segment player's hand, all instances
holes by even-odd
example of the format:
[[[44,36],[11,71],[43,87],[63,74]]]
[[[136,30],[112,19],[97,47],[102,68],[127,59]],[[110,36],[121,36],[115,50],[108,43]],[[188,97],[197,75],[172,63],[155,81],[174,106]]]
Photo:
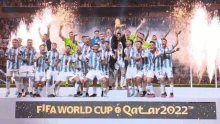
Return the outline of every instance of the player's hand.
[[[133,55],[132,57],[131,55],[130,59],[134,59]]]
[[[60,25],[60,31],[63,27],[63,25]]]
[[[123,59],[128,60],[128,57],[127,56]]]
[[[74,36],[77,36],[79,34],[74,34]]]
[[[43,56],[41,53],[38,58],[42,58]]]
[[[177,48],[176,51],[180,51],[180,48]]]
[[[143,18],[143,20],[141,20],[141,22],[143,25],[146,21],[146,18]]]
[[[48,24],[47,28],[50,28],[51,26],[51,24]]]

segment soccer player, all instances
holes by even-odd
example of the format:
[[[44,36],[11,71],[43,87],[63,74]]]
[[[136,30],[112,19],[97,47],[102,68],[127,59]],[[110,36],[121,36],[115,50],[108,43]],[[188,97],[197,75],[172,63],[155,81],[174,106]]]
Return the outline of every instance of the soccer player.
[[[37,66],[35,76],[34,91],[34,96],[39,97],[41,97],[40,94],[43,89],[44,85],[45,85],[46,77],[46,64],[48,60],[45,49],[46,46],[43,44],[39,46],[40,52],[35,54],[37,55],[34,56],[33,62],[34,62],[38,63],[36,64]]]
[[[158,83],[163,83],[164,81],[164,76],[162,70],[162,65],[161,60],[160,53],[156,46],[156,43],[154,41],[150,41],[150,51],[145,51],[145,55],[147,58],[147,62],[149,63],[147,67],[147,70],[144,70],[148,72],[145,72],[145,76],[146,74],[147,78],[148,79],[144,78],[145,83],[147,83],[147,86],[149,90],[147,93],[147,97],[155,97],[154,90],[153,92],[153,87],[151,82],[153,81],[154,76],[156,76],[158,80]],[[163,94],[164,87],[165,86],[161,85],[161,91]]]
[[[106,31],[106,36],[105,41],[109,41],[110,46],[111,44],[112,36],[112,32],[110,28],[107,28]]]
[[[10,93],[10,85],[13,74],[14,76],[15,82],[17,85],[19,82],[19,76],[18,71],[19,67],[18,52],[18,41],[17,39],[13,39],[12,42],[12,47],[8,49],[7,50],[5,54],[5,55],[7,59],[7,67],[6,82],[6,89],[7,91],[5,97],[8,97]],[[18,85],[17,88],[19,93],[18,97],[21,97],[22,95],[20,86]]]
[[[74,97],[78,97],[82,95],[82,93],[80,91],[80,86],[81,88],[85,78],[85,61],[86,59],[84,54],[82,54],[81,49],[81,47],[79,46],[77,46],[77,50],[75,54],[73,54],[73,59],[74,57],[76,61],[75,63],[74,76],[72,77],[75,82],[75,92]]]
[[[87,58],[89,63],[89,67],[91,68],[86,76],[86,78],[84,82],[83,95],[81,96],[86,97],[88,97],[88,93],[87,86],[90,81],[94,80],[95,76],[97,78],[98,82],[99,82],[103,83],[104,88],[103,89],[103,96],[106,96],[107,95],[106,80],[103,80],[103,82],[102,81],[103,76],[102,71],[102,64],[101,62],[102,54],[103,53],[99,52],[99,44],[95,43],[93,47],[93,51],[88,54],[86,58]]]
[[[55,68],[54,65],[57,61],[58,61],[60,53],[57,50],[57,45],[54,41],[51,45],[51,49],[48,53],[47,51],[48,64],[48,68],[49,67],[47,71],[47,76],[46,87],[47,89],[45,90],[48,91],[48,88],[49,86],[49,89],[51,89],[51,87],[57,79],[58,75],[58,69],[57,65]],[[46,92],[46,96],[50,97],[54,97],[53,93],[51,93],[50,90],[49,91],[50,93],[48,95],[48,92]],[[53,84],[50,84],[51,83]]]
[[[81,49],[81,53],[84,55],[88,55],[89,53],[90,51],[91,53],[91,48],[89,42],[90,44],[90,41],[88,35],[85,39],[85,41],[84,45],[82,45]]]
[[[105,45],[104,35],[101,33],[100,34],[100,42],[98,43],[100,47],[99,49],[102,50],[104,49]]]
[[[139,94],[143,94],[142,84],[143,74],[143,67],[144,63],[143,65],[144,60],[143,62],[142,57],[144,54],[144,50],[142,48],[143,42],[139,41],[136,41],[136,50],[137,48],[136,53],[137,51],[136,55],[137,54],[136,56],[138,57],[133,57],[134,60],[135,58],[136,69],[137,67],[136,82],[138,87],[139,93]],[[138,95],[136,90],[133,95],[133,97],[136,97]]]
[[[137,50],[134,46],[133,48],[133,41],[131,40],[127,40],[127,47],[125,49],[125,55],[126,53],[125,60],[129,61],[128,62],[128,65],[126,75],[126,79],[128,86],[128,88],[129,96],[133,96],[134,94],[134,96],[138,93],[138,89],[135,83],[134,85],[133,83],[134,87],[133,89],[132,85],[132,79],[133,81],[136,77],[137,71],[136,65],[136,61],[135,60],[142,57],[140,56],[139,55],[138,57]]]
[[[63,36],[61,31],[62,31],[63,26],[60,26],[59,35],[60,38],[65,42],[65,46],[69,46],[70,48],[70,54],[72,54],[76,52],[77,41],[75,40],[75,36],[77,36],[77,34],[75,34],[71,31],[70,33],[69,31],[69,38],[66,38]]]
[[[102,82],[103,82],[102,84],[102,88],[105,88],[108,87],[109,81],[110,66],[109,63],[110,65],[109,60],[110,62],[110,56],[113,56],[113,54],[109,47],[109,42],[107,41],[105,41],[105,46],[103,50],[102,51],[102,59],[101,57],[102,61],[102,65],[103,77]],[[102,89],[103,93],[102,91],[102,96],[106,97],[107,95],[107,90],[106,88],[104,93],[104,90]]]
[[[91,40],[92,45],[94,45],[96,43],[100,43],[100,37],[99,39],[100,33],[99,35],[99,30],[95,30],[94,32],[94,36]]]
[[[117,51],[115,52],[117,56],[117,60],[115,64],[115,77],[116,75],[115,89],[118,89],[118,78],[117,74],[119,73],[119,69],[121,71],[121,75],[120,86],[122,89],[124,86],[123,81],[124,83],[125,75],[125,65],[124,60],[122,55],[123,53],[123,47],[121,43],[119,41]]]
[[[32,39],[28,39],[27,41],[27,45],[22,54],[22,63],[20,68],[20,72],[23,65],[24,66],[25,66],[29,68],[33,68],[34,69],[34,64],[33,59],[36,53],[36,49],[33,46],[33,41]],[[30,81],[29,86],[30,84],[29,88],[30,87],[28,91],[30,92],[30,96],[33,97],[33,92],[34,76],[34,70],[32,70],[32,72],[23,72],[19,73],[21,79],[29,81],[28,80],[30,77]],[[26,96],[25,94],[24,97]]]
[[[22,63],[22,54],[23,54],[26,47],[27,46],[23,46],[22,43],[22,39],[20,38],[18,38],[18,47],[19,55],[18,53],[19,65],[19,69]],[[27,84],[28,81],[26,80],[20,80],[20,82],[22,86],[22,93],[25,91],[24,97],[25,96],[29,94]],[[18,91],[17,90],[16,95],[18,95]],[[20,85],[19,83],[18,85]]]
[[[51,67],[55,67],[60,63],[61,63],[60,66],[60,70],[57,80],[55,84],[55,88],[54,91],[57,97],[59,97],[59,94],[56,94],[56,93],[58,89],[59,84],[63,83],[74,75],[73,70],[71,64],[75,63],[75,60],[70,53],[70,48],[71,48],[70,46],[66,46],[65,49],[65,54],[62,54],[60,55],[58,61]]]
[[[172,54],[166,54],[165,52],[173,51],[174,49],[178,44],[178,35],[182,32],[178,32],[178,34],[176,31],[176,39],[174,44],[169,46],[167,46],[167,41],[164,37],[162,40],[162,45],[161,50],[163,54],[161,55],[163,63],[163,71],[164,77],[165,75],[168,79],[169,84],[170,82],[170,97],[174,97],[173,90],[173,70],[172,66],[173,68],[172,63]],[[165,98],[167,96],[165,90],[162,89],[163,93],[162,91],[161,97]],[[162,82],[161,84],[163,88],[163,84],[165,87],[165,83]],[[179,49],[175,50],[175,51],[179,51],[177,50]]]
[[[47,33],[42,36],[42,34],[40,32],[40,28],[38,29],[39,35],[43,42],[45,46],[45,50],[46,52],[51,50],[51,46],[50,35],[50,27],[51,27],[50,23],[47,27]]]

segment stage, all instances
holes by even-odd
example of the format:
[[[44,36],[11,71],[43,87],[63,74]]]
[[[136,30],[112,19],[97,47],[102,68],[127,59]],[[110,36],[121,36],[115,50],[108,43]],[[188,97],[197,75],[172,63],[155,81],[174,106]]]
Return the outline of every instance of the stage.
[[[207,124],[205,123],[214,124],[219,124],[220,113],[220,90],[215,88],[174,88],[174,98],[160,98],[160,87],[154,88],[156,96],[155,98],[137,97],[126,97],[127,93],[126,90],[113,90],[108,93],[109,97],[106,98],[100,97],[101,93],[101,89],[97,88],[98,97],[92,98],[72,97],[68,97],[69,94],[74,93],[74,87],[60,88],[60,95],[63,97],[47,98],[44,97],[40,98],[32,98],[28,97],[24,98],[16,98],[15,94],[15,88],[11,88],[11,93],[8,98],[5,98],[5,88],[0,88],[0,119],[3,124],[6,123],[26,124],[33,123],[39,124],[40,123],[84,123],[103,123],[107,124],[118,123],[152,123],[159,124],[157,123],[182,124]],[[109,106],[113,108],[112,113],[104,115],[92,115],[86,114],[79,115],[73,113],[72,115],[64,114],[45,113],[45,110],[43,110],[42,104],[49,104],[57,107],[58,106],[63,105],[68,106],[69,104],[74,105],[90,106],[93,108],[98,105],[103,106]],[[139,113],[136,115],[129,116],[129,112],[124,114],[122,109],[121,115],[115,114],[114,109],[119,103],[119,107],[123,108],[126,104],[130,104],[131,107],[134,107],[138,105],[148,106],[148,112],[150,107],[167,106],[166,109],[170,109],[170,106],[179,107],[188,106],[189,111],[189,115],[184,115],[182,114],[178,115],[173,114],[167,111],[167,114],[163,115],[161,114],[153,113],[144,116]],[[39,108],[39,104],[41,109],[37,110],[40,114],[38,116],[35,111],[37,105]],[[92,94],[92,86],[89,91],[89,94]],[[33,116],[26,116],[24,115],[32,113]],[[167,86],[166,90],[169,96],[169,89]],[[190,110],[193,106],[195,110]],[[40,103],[36,105],[33,105],[38,102]],[[27,107],[23,106],[27,104]],[[42,95],[44,94],[42,91]]]

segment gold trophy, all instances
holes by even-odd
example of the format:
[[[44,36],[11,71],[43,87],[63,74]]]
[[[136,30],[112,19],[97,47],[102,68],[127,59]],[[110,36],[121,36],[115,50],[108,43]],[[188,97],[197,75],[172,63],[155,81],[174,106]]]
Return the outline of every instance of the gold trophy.
[[[120,24],[121,26],[120,19],[118,18],[116,18],[115,23],[115,27],[116,31],[118,29],[120,29]]]

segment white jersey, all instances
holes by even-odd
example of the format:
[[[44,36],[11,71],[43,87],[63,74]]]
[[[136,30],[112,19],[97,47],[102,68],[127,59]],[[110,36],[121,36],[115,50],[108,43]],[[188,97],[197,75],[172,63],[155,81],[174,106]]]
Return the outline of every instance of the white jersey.
[[[143,62],[142,58],[139,60],[135,60],[136,64],[136,67],[138,71],[142,71],[144,68],[144,60]],[[144,50],[141,49],[141,51],[137,51],[139,50],[135,51],[137,52],[136,56],[138,57],[139,56],[143,57],[145,53]]]
[[[84,55],[88,55],[91,51],[91,49],[89,45],[88,47],[85,43],[81,48],[81,53]]]
[[[172,68],[172,54],[165,54],[165,52],[173,50],[173,46],[171,45],[169,46],[164,47],[166,48],[161,47],[160,50],[162,54],[161,57],[162,57],[163,65],[162,63],[163,68]]]
[[[154,53],[152,53],[149,51],[145,51],[145,57],[147,57],[147,63],[149,64],[145,64],[145,67],[147,67],[147,70],[154,71],[161,71],[162,69],[162,61],[160,56],[156,58]],[[154,58],[154,62],[153,64],[153,60]]]
[[[85,73],[85,62],[78,60],[79,57],[79,59],[83,59],[86,57],[82,54],[80,55],[76,53],[72,55],[74,56],[73,57],[76,61],[75,62],[75,66],[78,66],[80,68],[75,68],[74,71],[75,74],[81,73]]]
[[[100,58],[104,61],[107,61],[107,64],[102,65],[102,70],[105,75],[109,75],[109,69],[110,67],[109,66],[110,56],[113,56],[113,53],[110,51],[108,51],[102,50],[102,58]]]
[[[102,71],[102,63],[101,65],[102,52],[100,52],[96,53],[92,51],[85,57],[89,60],[89,64],[93,66],[94,67],[90,70]]]
[[[23,54],[22,55],[22,60],[24,60],[24,59],[28,58],[28,61],[23,61],[22,64],[22,65],[29,66],[33,66],[34,64],[33,59],[36,53],[37,53],[35,48],[33,47],[30,49],[26,47],[24,50]]]
[[[59,60],[61,60],[60,68],[60,72],[73,72],[72,67],[73,66],[71,66],[74,61],[75,63],[75,59],[71,56],[73,55],[68,55],[62,54],[59,56]]]
[[[46,70],[46,62],[45,62],[47,58],[46,54],[44,55],[42,56],[44,57],[39,58],[36,65],[37,65],[37,67],[36,72],[41,73],[41,72],[45,72]],[[34,57],[34,59],[38,58],[41,54],[40,53],[36,53]]]
[[[139,54],[137,54],[137,50],[136,47],[131,47],[133,48],[125,48],[124,51],[126,55],[126,56],[130,58],[131,56],[135,57]],[[136,68],[136,64],[134,59],[129,59],[128,62],[128,67]]]
[[[53,67],[50,66],[54,65],[59,58],[60,53],[57,51],[48,51],[47,53],[47,57],[50,62],[48,64],[48,71],[58,71],[58,67],[51,68]]]
[[[6,57],[11,58],[13,57],[14,59],[11,61],[8,60],[7,63],[7,69],[19,69],[19,64],[20,66],[19,62],[18,55],[19,52],[17,47],[17,49],[15,48],[11,48],[7,49],[7,50],[5,54]]]

